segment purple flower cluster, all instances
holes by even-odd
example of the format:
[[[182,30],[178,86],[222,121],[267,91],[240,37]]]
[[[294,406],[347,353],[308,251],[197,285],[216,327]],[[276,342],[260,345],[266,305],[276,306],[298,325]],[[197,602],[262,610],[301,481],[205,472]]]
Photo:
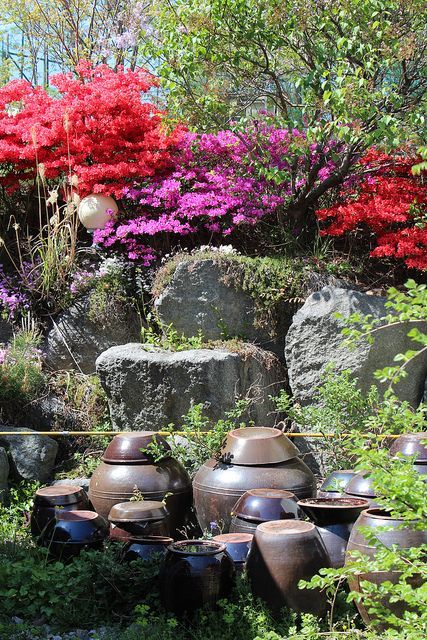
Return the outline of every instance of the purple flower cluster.
[[[0,313],[9,320],[13,320],[21,313],[29,309],[30,305],[28,296],[20,289],[17,278],[5,273],[2,265],[0,265]]]
[[[220,131],[216,134],[187,134],[181,143],[176,155],[174,169],[167,175],[124,190],[123,196],[133,204],[133,215],[108,222],[105,229],[96,231],[94,237],[96,243],[104,247],[122,248],[132,260],[140,260],[148,266],[156,256],[150,246],[154,243],[149,239],[160,234],[183,236],[203,231],[228,237],[240,225],[254,226],[261,219],[285,207],[305,185],[310,176],[311,186],[326,179],[336,167],[328,153],[332,148],[325,149],[316,144],[309,144],[304,134],[296,130],[280,129],[269,124],[256,122],[243,132],[235,133],[229,130]]]

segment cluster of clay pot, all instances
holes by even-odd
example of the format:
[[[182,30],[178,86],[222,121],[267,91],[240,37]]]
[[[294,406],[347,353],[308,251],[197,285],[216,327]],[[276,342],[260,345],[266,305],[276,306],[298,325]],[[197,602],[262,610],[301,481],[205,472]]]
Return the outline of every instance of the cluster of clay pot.
[[[281,431],[270,428],[250,427],[229,432],[218,458],[207,461],[196,474],[192,485],[188,474],[179,462],[173,459],[170,448],[165,440],[153,432],[120,433],[113,438],[90,482],[89,498],[80,487],[62,485],[37,490],[31,522],[32,533],[57,557],[68,560],[84,549],[102,549],[106,537],[124,542],[121,560],[151,559],[155,553],[163,556],[160,578],[162,599],[168,609],[177,613],[212,604],[230,593],[235,573],[246,569],[254,594],[264,599],[273,611],[287,606],[297,611],[323,615],[327,609],[324,593],[311,591],[309,597],[297,587],[300,579],[308,579],[324,567],[345,565],[346,551],[357,549],[373,557],[375,549],[366,542],[359,530],[359,525],[374,527],[391,523],[393,532],[379,533],[378,539],[402,546],[417,546],[426,541],[426,534],[418,531],[402,533],[398,522],[377,508],[369,475],[348,470],[334,472],[326,479],[316,497],[314,476],[298,455],[299,451]],[[425,473],[427,468],[427,451],[421,443],[427,434],[401,436],[392,446],[391,455],[415,455],[419,473]],[[192,493],[200,530],[207,530],[215,523],[224,533],[209,540],[183,539],[192,520]],[[155,443],[160,455],[154,458],[150,444]],[[364,619],[369,620],[362,604],[359,609]],[[356,576],[351,587],[359,589]],[[384,576],[372,576],[373,580],[385,580]]]

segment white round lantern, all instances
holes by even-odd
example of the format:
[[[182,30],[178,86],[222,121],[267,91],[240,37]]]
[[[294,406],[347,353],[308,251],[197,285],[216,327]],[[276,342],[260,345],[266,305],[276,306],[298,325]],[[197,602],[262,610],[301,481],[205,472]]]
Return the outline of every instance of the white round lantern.
[[[82,224],[90,231],[97,229],[104,229],[107,222],[114,215],[118,212],[118,207],[116,202],[111,196],[107,196],[100,194],[91,194],[83,198],[78,207],[78,216]]]

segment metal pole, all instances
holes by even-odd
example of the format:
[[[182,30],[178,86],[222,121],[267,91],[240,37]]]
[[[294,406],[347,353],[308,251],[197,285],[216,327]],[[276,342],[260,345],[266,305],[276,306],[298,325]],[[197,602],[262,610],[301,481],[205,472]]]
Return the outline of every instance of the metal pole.
[[[38,436],[61,437],[90,436],[114,436],[123,433],[131,433],[128,431],[107,431],[103,432],[95,431],[1,431],[0,436]],[[343,438],[353,436],[349,433],[337,434],[333,433],[301,432],[283,432],[287,437],[294,438],[306,437],[313,438]],[[365,434],[358,434],[362,439],[397,439],[401,434],[379,434],[375,435]],[[152,432],[162,436],[178,435],[183,436],[189,436],[199,434],[199,432],[169,431]],[[207,434],[210,432],[202,432]]]

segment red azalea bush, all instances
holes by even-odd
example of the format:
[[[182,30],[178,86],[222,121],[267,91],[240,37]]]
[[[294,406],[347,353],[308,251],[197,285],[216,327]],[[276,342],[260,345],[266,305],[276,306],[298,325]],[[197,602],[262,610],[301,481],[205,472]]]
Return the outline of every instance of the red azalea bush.
[[[59,97],[51,97],[43,87],[34,87],[25,80],[13,80],[0,89],[0,183],[12,193],[35,178],[38,164],[40,173],[48,179],[74,174],[77,178],[80,197],[92,192],[98,192],[120,197],[125,186],[131,184],[133,180],[151,176],[166,169],[170,163],[170,151],[182,134],[182,128],[178,127],[168,134],[162,125],[163,113],[148,101],[142,101],[141,94],[146,93],[156,84],[155,78],[143,70],[112,70],[104,64],[92,69],[90,63],[83,61],[77,67],[77,76],[71,73],[60,74],[52,77],[52,84],[58,89]]]
[[[350,180],[342,190],[341,201],[328,208],[317,210],[317,218],[327,225],[322,234],[337,236],[367,227],[375,236],[377,245],[370,254],[374,257],[389,257],[402,259],[408,267],[427,270],[427,190],[426,175],[414,176],[412,172],[413,165],[419,162],[419,158],[407,155],[386,155],[372,148],[360,161],[361,174],[354,180]]]

